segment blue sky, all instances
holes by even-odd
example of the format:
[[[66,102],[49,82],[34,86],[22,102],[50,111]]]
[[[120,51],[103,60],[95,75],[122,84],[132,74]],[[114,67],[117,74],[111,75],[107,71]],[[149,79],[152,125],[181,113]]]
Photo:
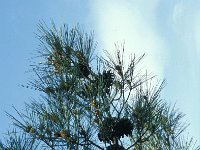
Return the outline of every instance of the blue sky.
[[[192,1],[182,0],[153,0],[149,1],[141,0],[124,1],[116,0],[103,1],[99,0],[89,1],[75,0],[60,0],[56,2],[52,0],[44,1],[38,0],[30,1],[22,0],[18,1],[10,0],[3,0],[0,6],[0,65],[0,103],[0,134],[5,133],[11,124],[10,119],[5,115],[4,110],[13,113],[12,104],[18,109],[23,109],[25,101],[29,101],[31,97],[38,99],[38,93],[21,87],[18,85],[27,83],[32,75],[25,72],[30,69],[30,60],[38,48],[39,42],[35,37],[34,31],[37,33],[37,25],[41,19],[49,24],[52,19],[59,26],[66,23],[72,26],[78,23],[82,24],[86,29],[94,30],[96,39],[98,42],[97,50],[105,49],[109,51],[114,50],[114,43],[125,43],[126,57],[133,53],[139,55],[145,52],[147,55],[139,67],[147,69],[152,74],[158,75],[158,79],[167,78],[167,85],[163,91],[162,97],[172,104],[175,103],[177,108],[186,115],[185,120],[191,123],[187,131],[191,135],[200,140],[200,60],[200,1],[196,0]]]

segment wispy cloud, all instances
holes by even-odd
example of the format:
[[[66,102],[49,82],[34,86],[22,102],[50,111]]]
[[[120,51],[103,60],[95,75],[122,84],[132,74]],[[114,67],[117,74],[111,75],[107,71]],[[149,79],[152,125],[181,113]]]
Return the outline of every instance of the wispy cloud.
[[[167,52],[166,51],[166,46],[164,42],[156,29],[155,22],[155,12],[158,2],[157,0],[149,2],[143,0],[139,2],[134,1],[130,2],[120,1],[99,1],[96,3],[92,3],[92,13],[95,19],[94,22],[96,22],[95,26],[95,30],[96,34],[98,34],[100,42],[103,46],[102,47],[110,52],[115,49],[114,43],[125,43],[125,50],[126,58],[130,57],[130,53],[134,53],[138,56],[144,53],[148,54],[143,61],[142,68],[146,69],[152,73],[156,74],[160,77],[163,77],[163,68],[165,64],[165,60]]]
[[[174,23],[176,23],[180,21],[179,19],[183,17],[181,16],[183,16],[185,7],[183,3],[179,2],[180,3],[176,3],[174,6],[173,10],[173,14],[172,18]]]

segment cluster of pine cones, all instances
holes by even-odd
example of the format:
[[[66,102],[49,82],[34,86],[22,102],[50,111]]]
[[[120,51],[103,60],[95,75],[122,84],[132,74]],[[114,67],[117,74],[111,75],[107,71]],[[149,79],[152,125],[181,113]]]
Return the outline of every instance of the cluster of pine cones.
[[[110,141],[114,141],[114,139],[119,139],[125,135],[127,136],[132,134],[133,128],[133,123],[127,118],[123,118],[119,119],[115,117],[108,117],[104,119],[100,128],[98,135],[99,140],[105,142],[109,143]]]

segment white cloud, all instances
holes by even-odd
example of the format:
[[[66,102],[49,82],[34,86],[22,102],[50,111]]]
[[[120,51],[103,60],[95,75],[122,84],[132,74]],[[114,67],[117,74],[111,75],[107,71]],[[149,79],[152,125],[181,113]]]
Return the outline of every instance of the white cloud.
[[[187,1],[179,1],[174,4],[173,9],[172,17],[173,25],[174,32],[179,35],[180,40],[182,40],[184,45],[185,45],[185,48],[187,48],[188,54],[192,56],[195,52],[197,54],[200,59],[200,27],[199,29],[200,23],[200,12],[198,9],[198,7],[195,7],[195,4],[198,6],[200,3],[191,3]]]
[[[100,41],[101,47],[111,52],[114,50],[114,43],[121,43],[125,42],[125,48],[126,58],[130,57],[130,53],[134,53],[138,56],[144,53],[148,54],[143,61],[142,68],[146,69],[162,78],[163,76],[163,68],[165,64],[166,52],[166,47],[164,42],[156,30],[155,23],[155,12],[158,2],[157,0],[149,2],[143,0],[138,2],[134,1],[130,2],[113,1],[109,1],[105,2],[99,1],[96,4],[92,3],[92,13],[94,17],[95,27],[95,32],[98,36]]]

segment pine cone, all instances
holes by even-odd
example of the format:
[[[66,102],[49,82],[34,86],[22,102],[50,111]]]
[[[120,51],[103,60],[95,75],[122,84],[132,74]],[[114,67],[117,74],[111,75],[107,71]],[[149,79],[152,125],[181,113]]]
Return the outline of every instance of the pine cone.
[[[109,143],[109,141],[113,141],[114,138],[120,139],[118,138],[124,137],[125,134],[127,136],[132,134],[133,126],[133,124],[129,119],[125,118],[118,119],[114,117],[111,117],[109,118],[104,119],[104,120],[101,127],[99,132],[98,135],[99,140],[105,142]]]
[[[100,128],[100,132],[99,130],[98,136],[99,140],[105,142],[109,143],[109,141],[113,141],[113,127],[115,126],[117,119],[118,118],[112,117],[108,117],[107,119],[106,117],[102,123],[102,126]]]
[[[114,130],[113,128],[115,136],[119,138],[124,137],[125,134],[127,136],[132,134],[133,126],[133,125],[130,120],[126,118],[123,118],[119,120],[114,127]]]
[[[90,73],[91,69],[88,64],[81,62],[78,63],[78,68],[80,72],[80,74],[79,72],[80,77],[88,77]]]

